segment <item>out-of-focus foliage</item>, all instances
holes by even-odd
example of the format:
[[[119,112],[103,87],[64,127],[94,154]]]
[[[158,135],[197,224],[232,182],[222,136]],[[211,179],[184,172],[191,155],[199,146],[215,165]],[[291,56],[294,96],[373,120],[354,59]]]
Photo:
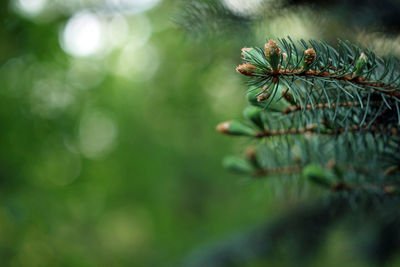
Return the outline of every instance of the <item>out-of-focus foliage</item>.
[[[398,15],[400,11],[400,2],[396,0],[370,1],[351,0],[327,1],[301,0],[252,0],[248,1],[238,0],[223,0],[217,1],[199,0],[197,1],[185,1],[176,17],[179,24],[190,33],[195,36],[220,36],[229,33],[232,38],[238,38],[247,44],[261,41],[267,38],[281,38],[289,35],[295,39],[323,39],[332,43],[336,42],[338,38],[345,40],[355,41],[376,51],[377,55],[393,54],[400,56],[397,37],[399,32]]]
[[[349,266],[380,266],[384,265],[397,266],[398,262],[397,252],[400,244],[400,234],[398,230],[399,219],[389,213],[396,213],[396,206],[398,199],[394,202],[390,200],[390,204],[383,202],[360,201],[357,206],[350,207],[341,197],[305,205],[292,210],[285,216],[252,230],[245,234],[238,235],[226,242],[210,250],[200,251],[191,257],[188,266],[336,266],[340,265]],[[387,264],[389,260],[393,260],[391,265]],[[382,212],[383,208],[387,212]]]
[[[289,5],[309,5],[316,9],[316,10],[326,12],[326,15],[334,16],[336,20],[348,25],[375,30],[384,30],[398,33],[400,31],[400,27],[398,21],[398,15],[400,12],[400,2],[396,0],[367,1],[361,0],[328,0],[324,1],[306,0],[288,0],[284,1]]]

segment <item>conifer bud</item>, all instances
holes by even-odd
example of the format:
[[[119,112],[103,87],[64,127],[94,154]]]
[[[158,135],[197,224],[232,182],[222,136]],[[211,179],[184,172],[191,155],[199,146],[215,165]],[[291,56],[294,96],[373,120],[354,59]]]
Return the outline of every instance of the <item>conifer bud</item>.
[[[246,53],[251,53],[249,52],[253,51],[253,48],[249,48],[245,47],[241,49],[241,54],[242,58],[246,59]]]
[[[253,129],[237,121],[228,121],[218,124],[216,128],[219,132],[227,135],[238,136],[255,136],[256,131]]]
[[[271,95],[271,91],[270,93],[268,88],[267,90],[266,90],[257,96],[257,102],[262,102],[269,99]]]
[[[363,53],[362,52],[359,58],[356,63],[356,69],[353,76],[356,77],[360,75],[361,75],[365,68],[367,64],[367,56]]]
[[[304,51],[304,68],[307,69],[308,69],[311,64],[315,62],[316,58],[316,53],[314,49],[312,48],[310,48]]]
[[[270,40],[269,42],[265,44],[265,48],[266,58],[267,60],[270,64],[273,70],[277,70],[280,62],[281,49],[278,46],[273,40]]]
[[[267,90],[266,87],[262,87],[264,88],[251,89],[251,91],[249,91],[247,95],[247,99],[251,105],[261,107],[263,107],[263,103],[261,103],[258,101],[258,97],[263,91]]]
[[[252,173],[253,169],[249,162],[246,160],[238,157],[232,156],[228,157],[226,157],[223,161],[223,166],[230,171],[238,173],[246,174]]]
[[[248,76],[253,76],[254,72],[256,71],[257,67],[249,63],[239,65],[236,69],[237,71],[238,72],[243,75]]]
[[[282,90],[281,93],[283,97],[286,101],[292,105],[296,106],[297,104],[293,95],[287,87],[286,89]]]
[[[260,89],[254,89],[247,94],[247,98],[251,105],[262,108],[263,110],[267,110],[273,112],[283,112],[285,109],[289,107],[289,104],[285,101],[277,101],[278,95],[277,93],[275,96],[275,100],[268,103],[268,106],[264,101],[269,99],[273,94],[273,90],[269,89],[266,89],[266,87],[264,87]]]
[[[244,117],[253,123],[261,129],[264,130],[264,125],[261,116],[262,110],[260,107],[254,106],[249,106],[245,108],[243,112]]]

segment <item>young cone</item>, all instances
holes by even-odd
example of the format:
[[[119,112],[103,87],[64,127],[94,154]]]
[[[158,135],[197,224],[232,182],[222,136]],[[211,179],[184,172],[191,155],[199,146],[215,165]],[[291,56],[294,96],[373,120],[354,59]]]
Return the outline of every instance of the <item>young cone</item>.
[[[249,48],[245,47],[241,49],[241,55],[243,59],[247,60],[248,58],[248,56],[247,55],[253,51],[255,50],[253,48]]]
[[[221,133],[228,135],[235,136],[255,136],[256,131],[253,129],[237,121],[226,121],[228,122],[224,122],[217,125],[217,130]]]
[[[248,76],[253,76],[255,72],[257,69],[257,67],[249,63],[239,65],[236,69],[237,71],[238,72],[243,75]]]
[[[356,68],[354,73],[353,76],[354,77],[360,76],[363,72],[365,68],[367,65],[367,56],[363,53],[362,52],[359,58],[356,63]]]
[[[263,89],[256,89],[249,91],[247,94],[247,99],[251,105],[261,107],[264,105],[258,101],[258,95],[260,95],[262,93]]]
[[[304,51],[304,53],[303,67],[305,70],[307,69],[315,62],[316,58],[316,53],[314,49],[312,48],[310,48]]]
[[[272,40],[269,41],[269,42],[265,44],[265,48],[266,58],[267,60],[270,64],[273,71],[277,71],[279,67],[281,52],[281,50],[276,43]]]

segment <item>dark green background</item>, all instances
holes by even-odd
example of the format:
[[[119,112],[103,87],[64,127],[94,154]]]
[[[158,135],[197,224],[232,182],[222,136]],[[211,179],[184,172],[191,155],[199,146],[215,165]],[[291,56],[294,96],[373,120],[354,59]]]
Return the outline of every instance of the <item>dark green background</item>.
[[[165,1],[146,14],[154,30],[147,44],[137,49],[139,55],[149,44],[158,51],[159,68],[150,80],[130,79],[113,75],[111,62],[117,58],[122,49],[116,49],[104,57],[75,58],[66,54],[59,45],[59,33],[71,14],[54,13],[50,19],[26,18],[15,12],[5,0],[1,2],[0,54],[0,261],[3,266],[160,266],[179,263],[189,252],[254,225],[268,214],[268,197],[258,184],[241,180],[222,169],[221,158],[230,152],[232,141],[216,133],[215,126],[219,121],[238,114],[245,103],[244,96],[245,88],[233,69],[239,60],[238,45],[229,41],[209,43],[190,40],[172,21],[176,8],[171,1]],[[87,116],[95,119],[97,115],[113,123],[118,130],[112,149],[98,157],[89,158],[80,152],[80,127]],[[67,90],[73,94],[73,101],[65,107],[51,106],[51,90]],[[67,76],[73,69],[79,77],[77,86]],[[85,88],[85,81],[102,81],[91,88]],[[135,15],[125,14],[127,20],[134,19]],[[87,130],[95,135],[98,128]],[[130,30],[135,31],[134,21]],[[36,86],[45,88],[41,92]]]

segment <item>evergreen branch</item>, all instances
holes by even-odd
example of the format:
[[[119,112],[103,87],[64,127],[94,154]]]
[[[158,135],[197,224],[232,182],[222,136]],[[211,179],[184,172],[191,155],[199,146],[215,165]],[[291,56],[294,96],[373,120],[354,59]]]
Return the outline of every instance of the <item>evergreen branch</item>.
[[[292,165],[288,166],[284,166],[271,168],[263,168],[257,169],[253,172],[253,176],[256,177],[266,176],[273,175],[287,175],[300,173],[303,167],[302,165]]]
[[[372,191],[370,190],[379,192],[384,195],[400,195],[400,188],[398,184],[396,185],[384,185],[368,183],[359,184],[353,185],[355,184],[347,184],[343,182],[339,182],[341,183],[334,184],[331,188],[331,192],[343,192],[356,191],[354,190],[361,191],[369,192]]]
[[[217,127],[218,131],[224,134],[231,135],[241,135],[252,136],[258,138],[287,135],[308,134],[316,134],[335,135],[350,132],[354,132],[362,130],[369,132],[376,133],[389,133],[393,135],[398,135],[399,133],[400,126],[384,127],[379,127],[378,125],[374,125],[368,126],[367,124],[361,125],[351,125],[344,127],[332,129],[319,127],[319,125],[315,123],[304,127],[286,129],[288,128],[276,129],[266,129],[263,131],[253,131],[249,128],[244,127],[241,129],[236,128],[243,126],[234,121],[229,121],[221,123]],[[320,124],[324,125],[326,124],[323,120]]]
[[[249,28],[256,20],[253,18],[241,16],[237,15],[227,8],[221,1],[205,0],[185,0],[182,5],[182,7],[178,11],[174,19],[177,25],[184,29],[193,36],[200,37],[215,37],[223,35],[228,35],[232,37],[238,36],[249,35]]]
[[[307,43],[301,39],[297,46],[290,38],[280,40],[281,47],[271,40],[263,48],[242,48],[242,57],[246,62],[236,68],[238,72],[248,77],[249,90],[248,99],[251,105],[244,110],[244,116],[248,122],[229,121],[216,126],[219,132],[229,135],[244,136],[262,140],[257,148],[267,147],[257,158],[253,150],[251,157],[226,161],[226,165],[229,169],[257,176],[300,174],[335,192],[342,188],[357,195],[360,190],[373,193],[386,194],[392,193],[387,185],[394,186],[400,182],[397,171],[400,160],[400,85],[399,64],[396,58],[378,58],[369,49],[364,50],[347,42],[339,42],[337,50],[324,42],[311,41]],[[333,167],[321,167],[327,165],[326,159],[333,159],[337,164]],[[395,168],[394,174],[389,175],[391,168]],[[295,160],[294,154],[299,157],[300,161]]]
[[[304,107],[305,110],[325,109],[329,109],[334,108],[337,106],[340,107],[344,107],[346,108],[362,106],[362,102],[347,102],[343,103],[338,103],[340,104],[332,103],[333,104],[327,103],[320,103],[314,106],[308,105]],[[304,109],[299,105],[295,105],[297,106],[290,105],[289,107],[284,109],[282,112],[284,115],[288,114],[303,110]],[[376,102],[375,103],[371,103],[371,105],[373,105],[377,106],[381,103]]]
[[[329,79],[332,81],[342,81],[350,84],[354,86],[358,89],[370,89],[381,92],[386,95],[400,99],[400,87],[395,87],[389,84],[382,82],[375,82],[362,77],[353,77],[353,75],[348,74],[344,75],[338,74],[334,72],[324,71],[310,70],[302,71],[302,69],[297,70],[283,69],[277,73],[272,76],[279,80],[279,76],[298,76],[297,79],[304,81],[301,77],[316,78],[321,78],[324,80]],[[367,88],[363,88],[364,85]]]
[[[266,44],[265,52],[258,48],[254,49],[248,48],[242,51],[242,56],[246,63],[237,67],[238,72],[250,78],[257,77],[257,81],[252,84],[257,86],[266,79],[271,80],[270,86],[281,81],[287,86],[300,102],[309,101],[313,106],[313,88],[318,85],[321,92],[326,92],[327,83],[337,90],[342,91],[351,98],[357,98],[361,106],[365,94],[372,93],[392,98],[398,102],[400,95],[400,86],[398,82],[400,76],[397,70],[399,65],[397,60],[393,58],[385,59],[378,58],[370,51],[361,52],[360,48],[345,42],[340,42],[337,50],[323,42],[310,41],[311,48],[304,50],[301,57],[294,42],[281,39],[282,49],[271,40]],[[307,49],[307,44],[301,39],[300,45]],[[330,103],[333,97],[339,97],[339,92],[328,98]],[[388,103],[388,108],[392,105]]]

